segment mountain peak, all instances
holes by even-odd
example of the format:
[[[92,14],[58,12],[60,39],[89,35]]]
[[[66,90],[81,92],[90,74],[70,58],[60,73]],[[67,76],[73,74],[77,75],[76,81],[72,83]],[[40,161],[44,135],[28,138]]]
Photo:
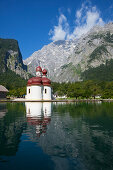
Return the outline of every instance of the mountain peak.
[[[37,51],[30,56],[29,58],[24,61],[24,63],[28,65],[29,72],[33,74],[35,71],[35,67],[40,64],[42,68],[45,67],[48,69],[49,75],[53,82],[54,81],[61,82],[66,81],[64,82],[71,81],[80,81],[81,79],[81,75],[82,73],[90,68],[95,68],[101,65],[101,64],[105,64],[107,60],[109,60],[113,58],[113,22],[106,24],[103,26],[96,26],[92,28],[89,32],[78,39],[76,40],[61,40],[53,42],[48,45],[44,46],[41,50]]]

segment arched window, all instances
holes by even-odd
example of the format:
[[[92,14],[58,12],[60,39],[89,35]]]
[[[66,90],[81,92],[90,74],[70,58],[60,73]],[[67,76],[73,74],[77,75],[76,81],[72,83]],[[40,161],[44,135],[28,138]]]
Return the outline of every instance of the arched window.
[[[30,94],[30,90],[29,88],[29,92]]]
[[[47,89],[45,89],[45,93],[47,93]]]

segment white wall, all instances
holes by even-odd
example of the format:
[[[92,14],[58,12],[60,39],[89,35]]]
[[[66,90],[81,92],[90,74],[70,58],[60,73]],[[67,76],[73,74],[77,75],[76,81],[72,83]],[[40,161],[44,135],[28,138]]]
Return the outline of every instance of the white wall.
[[[45,86],[33,85],[31,86],[27,86],[27,92],[26,99],[29,100],[51,100],[51,87],[49,86]],[[29,94],[29,90],[30,88],[30,92]],[[46,92],[45,94],[45,90],[46,88]]]
[[[37,85],[39,86],[35,85],[32,85],[34,86],[27,86],[27,92],[26,99],[33,100],[42,100],[42,86]],[[30,92],[29,94],[29,90],[30,88]]]
[[[28,99],[30,99],[31,93],[31,86],[27,86],[26,90],[26,94],[25,98]],[[29,90],[30,88],[30,92],[29,94]]]
[[[51,100],[51,87],[49,86],[43,86],[43,100]],[[45,94],[45,90],[46,88],[46,92]]]

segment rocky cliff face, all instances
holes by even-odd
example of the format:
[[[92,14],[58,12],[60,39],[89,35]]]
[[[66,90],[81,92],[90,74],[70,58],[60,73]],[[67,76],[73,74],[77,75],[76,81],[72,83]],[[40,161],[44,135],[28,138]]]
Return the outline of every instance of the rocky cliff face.
[[[16,40],[10,39],[0,39],[0,63],[1,65],[0,70],[1,74],[2,72],[6,72],[8,69],[13,71],[17,74],[26,79],[30,76],[29,75],[27,72],[27,66],[23,64],[22,56],[19,48],[18,43]]]
[[[75,46],[76,42],[77,41],[55,41],[57,42],[53,42],[46,46],[45,46],[40,50],[33,53],[30,57],[25,60],[24,61],[24,65],[25,63],[28,67],[28,71],[33,74],[35,75],[35,69],[39,64],[42,68],[46,68],[48,71],[49,77],[51,77],[53,81],[55,77],[58,77],[59,73],[59,69],[65,64],[68,62],[70,54],[71,54]]]
[[[50,78],[54,81],[61,82],[65,82],[72,81],[70,82],[78,81],[82,80],[81,74],[85,71],[91,68],[95,68],[101,65],[101,64],[105,64],[107,60],[113,59],[113,23],[109,23],[104,26],[105,27],[96,26],[92,29],[85,35],[83,35],[80,39],[72,41],[60,41],[54,42],[44,47],[40,50],[36,52],[31,56],[23,62],[27,64],[29,69],[30,73],[34,73],[34,66],[40,65],[48,69]]]

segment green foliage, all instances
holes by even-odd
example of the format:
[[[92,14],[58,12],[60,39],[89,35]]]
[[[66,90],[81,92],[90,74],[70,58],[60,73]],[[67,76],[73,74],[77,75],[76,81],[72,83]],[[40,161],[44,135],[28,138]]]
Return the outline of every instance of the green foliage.
[[[0,75],[0,84],[4,86],[8,89],[14,89],[22,87],[25,87],[27,82],[26,80],[22,78],[14,72],[10,70],[8,70],[8,71],[1,74]]]
[[[7,69],[6,62],[6,58],[8,54],[8,51],[11,50],[15,51],[19,51],[18,42],[16,40],[12,39],[1,39],[0,37],[0,73],[6,71]]]
[[[65,69],[72,66],[72,63],[68,63],[70,64],[65,64],[60,68]]]
[[[24,97],[26,93],[26,87],[21,87],[23,88],[19,88],[10,90],[9,91],[8,95],[10,96],[17,97]]]
[[[104,38],[105,41],[111,43],[113,43],[113,34],[112,34],[109,32],[108,31]]]
[[[12,50],[16,51],[18,48],[18,44],[17,40],[11,39],[4,39],[0,38],[0,50],[2,48],[10,50]]]
[[[108,52],[105,45],[100,45],[102,46],[99,46],[91,53],[89,61],[90,63],[92,60],[99,59],[103,53],[107,54]]]
[[[90,36],[91,40],[104,38],[104,34],[93,34],[92,36],[91,34],[91,38]]]
[[[111,32],[109,31],[105,34],[95,34],[90,37],[92,39],[87,42],[91,42],[89,41],[96,39],[102,39],[103,38],[106,42],[113,43],[113,34],[109,33]]]
[[[28,67],[23,64],[21,52],[20,52],[17,40],[11,39],[1,39],[0,37],[0,85],[2,85],[6,87],[9,91],[9,96],[14,96],[19,97],[23,96],[26,92],[25,93],[25,89],[27,81],[28,80],[26,80],[22,78],[14,72],[10,70],[10,65],[15,63],[14,59],[15,60],[18,62],[15,65],[16,68],[16,65],[21,67],[22,69],[26,71]],[[17,54],[13,55],[12,55],[8,52],[11,51],[11,50],[15,52],[16,50]],[[10,63],[8,63],[8,61],[9,57],[12,62]],[[31,77],[31,75],[28,76]]]
[[[26,94],[26,90],[25,90],[26,88],[27,80],[26,80],[22,78],[14,72],[10,70],[9,70],[1,74],[0,75],[0,85],[2,85],[6,87],[9,91],[8,95],[10,96],[21,97]]]
[[[113,82],[108,82],[107,84],[106,82],[105,89],[103,91],[102,98],[106,99],[107,98],[113,98]]]
[[[72,62],[71,63],[63,65],[62,67],[61,67],[64,73],[65,69],[67,72],[67,69],[69,73],[70,71],[73,75],[74,77],[75,74],[80,75],[81,73],[81,67],[79,63],[76,67],[75,67]]]
[[[107,60],[105,65],[103,64],[95,68],[90,68],[81,74],[81,78],[84,80],[99,80],[104,81],[102,80],[107,81],[113,81],[113,59],[112,59],[109,61]]]
[[[55,95],[56,91],[59,96],[64,96],[64,95],[71,98],[81,99],[85,98],[89,99],[87,98],[94,98],[94,100],[96,96],[101,96],[101,98],[113,98],[113,82],[100,81],[89,80],[85,81],[72,83],[58,83],[52,82],[53,92]]]

